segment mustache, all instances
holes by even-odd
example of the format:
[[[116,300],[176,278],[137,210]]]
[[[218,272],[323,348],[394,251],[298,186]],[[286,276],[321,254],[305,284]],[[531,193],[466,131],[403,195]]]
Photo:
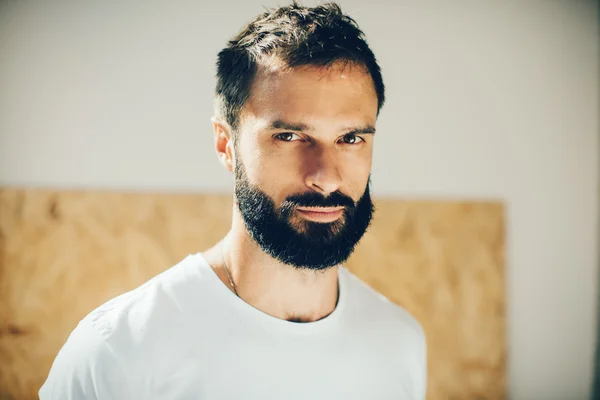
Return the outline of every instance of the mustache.
[[[297,207],[338,207],[355,208],[355,202],[348,196],[338,191],[336,191],[326,197],[319,193],[315,192],[310,192],[288,196],[281,206],[281,210],[284,212],[288,212]]]

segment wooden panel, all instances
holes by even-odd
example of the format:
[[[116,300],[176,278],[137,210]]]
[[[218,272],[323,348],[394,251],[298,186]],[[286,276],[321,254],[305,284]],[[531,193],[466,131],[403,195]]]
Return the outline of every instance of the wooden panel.
[[[202,250],[215,243],[228,231],[231,215],[231,197],[221,195],[184,195],[139,193],[77,192],[9,189],[0,192],[0,398],[35,399],[57,352],[79,320],[91,310],[105,301],[144,282],[189,254]],[[429,384],[428,399],[502,399],[505,395],[505,316],[503,208],[501,204],[481,202],[425,202],[376,199],[377,212],[373,225],[346,266],[360,277],[392,300],[404,306],[422,322],[428,339]]]

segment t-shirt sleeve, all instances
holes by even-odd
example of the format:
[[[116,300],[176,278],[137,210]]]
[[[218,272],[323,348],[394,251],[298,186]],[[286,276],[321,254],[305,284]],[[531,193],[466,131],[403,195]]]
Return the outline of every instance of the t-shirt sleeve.
[[[117,356],[99,332],[88,319],[83,319],[73,331],[59,352],[52,365],[47,379],[39,391],[39,400],[97,400],[130,399],[126,381],[125,372],[120,364]]]
[[[415,400],[425,400],[427,391],[427,368],[427,348],[426,339],[423,333],[419,341],[418,352],[417,368],[416,370],[417,372],[415,384],[416,392]]]

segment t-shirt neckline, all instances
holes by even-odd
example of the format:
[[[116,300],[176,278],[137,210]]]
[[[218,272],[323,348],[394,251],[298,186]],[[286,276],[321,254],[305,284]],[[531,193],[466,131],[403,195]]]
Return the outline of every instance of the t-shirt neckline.
[[[338,266],[337,277],[338,275],[338,286],[339,290],[338,301],[334,310],[327,316],[319,320],[312,322],[305,322],[301,323],[284,320],[268,314],[254,307],[239,297],[226,287],[213,269],[208,263],[201,253],[197,253],[191,256],[197,259],[200,269],[206,272],[206,276],[214,282],[221,300],[234,307],[252,321],[269,329],[275,329],[292,333],[312,333],[317,332],[337,326],[345,308],[347,295],[347,284],[343,265]]]

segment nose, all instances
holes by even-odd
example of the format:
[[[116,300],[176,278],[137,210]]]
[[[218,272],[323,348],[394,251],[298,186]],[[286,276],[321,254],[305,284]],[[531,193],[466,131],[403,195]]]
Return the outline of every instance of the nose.
[[[306,172],[305,179],[305,183],[310,189],[321,193],[327,195],[336,191],[342,186],[342,178],[339,167],[338,156],[335,149],[315,148],[309,155],[305,161],[305,166]]]

